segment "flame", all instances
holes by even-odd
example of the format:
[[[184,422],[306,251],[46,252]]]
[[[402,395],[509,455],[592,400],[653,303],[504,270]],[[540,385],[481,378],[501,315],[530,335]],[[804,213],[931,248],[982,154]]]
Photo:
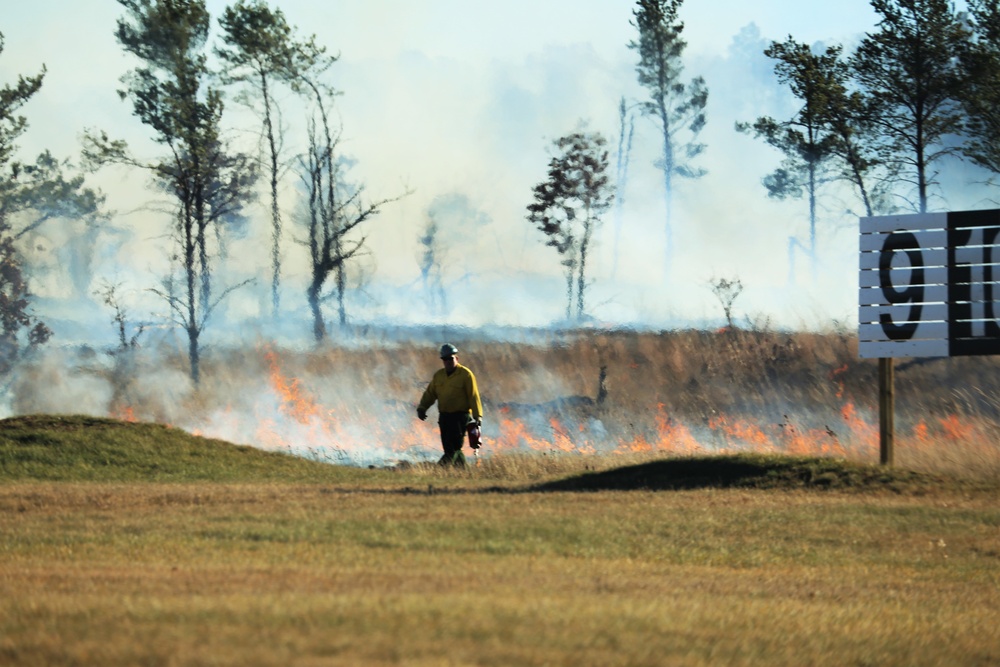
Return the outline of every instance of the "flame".
[[[831,371],[828,377],[832,381],[836,381],[838,388],[836,394],[837,399],[842,399],[844,394],[845,386],[844,380],[839,377],[847,371],[849,367],[846,363],[840,367]]]
[[[569,437],[568,432],[562,424],[554,417],[550,419],[550,423],[552,430],[552,444],[555,449],[567,452],[572,452],[577,448]]]
[[[509,405],[498,409],[495,430],[486,429],[484,454],[523,451],[581,455],[602,454],[661,453],[687,455],[707,452],[749,451],[874,459],[878,450],[878,424],[869,423],[854,403],[848,400],[840,409],[840,422],[821,428],[809,428],[785,416],[779,424],[763,424],[738,415],[716,415],[694,430],[672,415],[662,402],[649,417],[655,426],[616,438],[610,437],[596,418],[575,421],[565,415],[518,418]],[[328,408],[300,380],[286,374],[274,349],[262,349],[269,384],[250,409],[228,407],[202,419],[187,430],[200,434],[345,463],[383,462],[393,459],[435,460],[440,454],[439,430],[431,423],[416,422],[412,412],[388,410],[386,414],[373,414],[367,406]],[[941,439],[976,447],[993,441],[989,424],[965,423],[955,414],[930,422],[921,420],[913,426],[908,437],[926,450]],[[109,409],[110,416],[131,422],[138,418],[133,406],[115,403]],[[838,378],[848,369],[846,365],[831,372],[831,380]],[[841,381],[838,396],[844,392]]]
[[[275,392],[282,400],[281,411],[303,425],[321,416],[321,412],[315,400],[302,389],[300,382],[296,379],[289,380],[283,375],[279,366],[276,353],[271,349],[267,349],[265,353],[265,358],[268,364],[270,384]]]
[[[679,453],[688,454],[700,451],[702,447],[687,427],[673,419],[666,411],[664,403],[659,403],[656,420],[660,437],[655,446],[659,449]]]
[[[111,418],[127,422],[136,422],[137,420],[134,408],[129,405],[117,405],[111,408],[109,415]]]
[[[966,425],[961,423],[956,415],[952,414],[945,418],[939,420],[942,427],[943,433],[946,438],[953,441],[966,440],[971,437],[974,430],[972,426]]]
[[[735,439],[753,448],[770,449],[772,445],[770,439],[759,426],[744,420],[731,420],[724,416],[709,419],[709,429],[720,431],[725,437]]]

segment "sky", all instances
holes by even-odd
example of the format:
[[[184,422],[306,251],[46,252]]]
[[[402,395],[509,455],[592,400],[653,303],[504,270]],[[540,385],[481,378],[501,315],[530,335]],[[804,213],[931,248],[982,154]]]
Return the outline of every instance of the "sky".
[[[408,195],[386,206],[367,230],[364,289],[352,307],[356,319],[535,326],[557,321],[566,309],[559,257],[524,217],[533,186],[544,178],[552,140],[580,128],[603,133],[614,152],[619,131],[618,100],[636,101],[644,93],[635,81],[631,3],[622,1],[512,0],[504,3],[450,0],[276,0],[290,24],[340,55],[329,80],[343,93],[337,102],[345,152],[355,163],[349,175],[373,200]],[[805,203],[768,201],[760,179],[779,165],[780,154],[734,129],[734,123],[768,115],[789,117],[796,108],[761,51],[772,39],[852,45],[875,27],[876,17],[867,0],[689,0],[680,9],[688,45],[684,55],[685,77],[704,76],[709,92],[706,127],[700,138],[708,147],[697,163],[709,173],[696,181],[677,180],[674,216],[675,252],[669,265],[664,261],[663,200],[656,160],[657,131],[648,119],[637,117],[621,216],[609,211],[596,240],[588,289],[589,311],[599,323],[662,327],[719,322],[723,310],[708,286],[718,278],[739,279],[745,288],[733,307],[738,319],[791,328],[818,328],[856,324],[857,206],[846,192],[822,210],[816,263],[789,249],[808,234]],[[0,30],[7,40],[0,61],[0,86],[47,67],[44,89],[23,109],[31,125],[21,142],[23,159],[47,148],[60,157],[78,158],[80,133],[89,127],[128,139],[139,150],[155,150],[142,127],[115,93],[120,76],[136,65],[116,44],[112,33],[122,8],[109,0],[38,0],[0,5]],[[105,192],[117,223],[134,231],[107,238],[114,248],[98,254],[93,284],[110,279],[131,287],[134,310],[156,311],[143,294],[165,269],[164,222],[148,205],[155,193],[142,175],[108,168],[87,181]],[[267,302],[266,206],[251,212],[251,227],[231,243],[227,269],[230,281],[259,276],[258,289],[239,290],[226,305],[228,319],[261,317]],[[446,223],[449,313],[429,314],[419,289],[418,236],[432,209]],[[283,306],[293,320],[304,312],[304,251],[292,227],[283,250],[287,274]],[[38,238],[36,260],[50,267],[35,283],[36,294],[67,297],[59,278],[59,230]],[[251,137],[254,122],[231,101],[233,137]],[[290,144],[304,127],[291,102],[284,100]],[[982,195],[962,193],[943,204],[952,207],[976,207]],[[294,214],[295,175],[283,181],[283,205]],[[208,9],[216,17],[227,3],[209,0]]]

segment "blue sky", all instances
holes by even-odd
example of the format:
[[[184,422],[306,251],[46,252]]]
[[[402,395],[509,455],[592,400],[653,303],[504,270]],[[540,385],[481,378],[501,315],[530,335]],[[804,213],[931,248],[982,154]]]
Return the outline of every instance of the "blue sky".
[[[452,0],[349,0],[338,2],[283,0],[275,3],[302,35],[312,34],[340,56],[331,80],[344,93],[339,102],[346,151],[357,161],[352,175],[375,197],[389,197],[411,188],[414,194],[388,207],[370,231],[368,269],[378,311],[400,319],[412,318],[418,232],[430,207],[444,198],[459,196],[477,213],[478,225],[456,230],[450,256],[459,263],[472,256],[477,277],[460,268],[452,273],[456,321],[536,324],[554,320],[561,313],[563,297],[558,259],[523,218],[531,187],[544,176],[548,143],[583,125],[614,140],[618,130],[618,99],[641,97],[633,72],[631,3],[622,1],[514,0],[502,3]],[[667,278],[659,257],[663,198],[654,166],[656,134],[650,122],[638,118],[626,210],[618,232],[618,257],[612,257],[616,224],[607,218],[593,261],[593,314],[609,321],[663,323],[721,317],[721,310],[706,284],[714,277],[740,278],[747,289],[734,308],[739,316],[765,317],[790,326],[816,326],[853,317],[857,219],[846,213],[850,202],[836,201],[824,215],[821,258],[814,271],[803,271],[801,258],[790,283],[789,238],[805,234],[803,205],[768,201],[759,180],[780,161],[780,155],[732,129],[735,121],[793,112],[792,103],[774,83],[759,47],[791,35],[802,42],[853,43],[874,27],[875,16],[866,0],[808,1],[687,0],[681,11],[688,43],[686,74],[705,76],[710,93],[703,180],[678,183],[676,231],[680,255]],[[32,126],[22,142],[25,157],[46,147],[67,158],[77,154],[79,134],[86,128],[103,129],[148,148],[145,132],[114,93],[120,76],[135,64],[122,54],[111,35],[121,7],[112,1],[39,0],[0,5],[0,29],[6,37],[6,50],[0,58],[0,83],[49,68],[44,88],[25,110]],[[165,261],[151,231],[130,239],[104,273],[140,285],[154,282]],[[93,176],[126,226],[153,215],[139,210],[151,195],[143,177],[112,171]],[[235,245],[246,261],[233,280],[266,262],[266,245],[248,237]],[[264,299],[250,294],[234,299],[234,313],[254,314]],[[294,289],[301,248],[290,238],[285,251]],[[303,126],[290,105],[285,119],[291,136]],[[236,115],[232,132],[249,134],[252,123]],[[209,10],[217,16],[226,2],[209,0]],[[284,186],[289,203],[294,194],[294,176]]]

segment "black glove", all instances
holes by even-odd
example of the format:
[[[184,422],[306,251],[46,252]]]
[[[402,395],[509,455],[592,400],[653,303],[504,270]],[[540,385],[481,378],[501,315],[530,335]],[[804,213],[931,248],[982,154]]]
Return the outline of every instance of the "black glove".
[[[417,410],[417,414],[418,418],[422,421],[426,421],[427,417],[427,415],[426,410],[423,409],[418,407]]]

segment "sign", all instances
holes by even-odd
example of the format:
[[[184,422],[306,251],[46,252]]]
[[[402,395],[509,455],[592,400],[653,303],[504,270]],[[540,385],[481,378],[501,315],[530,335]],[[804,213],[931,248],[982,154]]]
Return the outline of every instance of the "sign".
[[[972,211],[869,217],[860,218],[859,327],[859,355],[864,358],[931,357],[1000,354],[1000,210]]]

